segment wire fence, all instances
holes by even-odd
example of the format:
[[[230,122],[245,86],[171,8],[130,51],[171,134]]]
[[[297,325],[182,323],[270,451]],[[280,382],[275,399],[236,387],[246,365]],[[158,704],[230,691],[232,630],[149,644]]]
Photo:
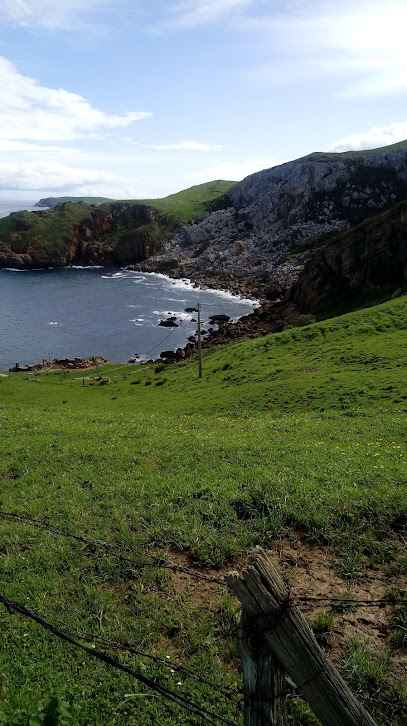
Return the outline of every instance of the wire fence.
[[[223,587],[227,587],[223,577],[217,577],[183,565],[179,565],[159,555],[154,555],[144,552],[140,553],[120,544],[106,542],[102,540],[94,539],[82,534],[77,534],[49,522],[49,518],[36,519],[24,513],[14,513],[0,510],[0,519],[20,522],[38,529],[42,529],[55,536],[69,538],[97,549],[102,549],[122,560],[131,563],[134,568],[144,568],[165,569],[183,574],[190,577]],[[290,594],[288,603],[294,605],[300,604],[305,605],[321,604],[334,607],[340,606],[349,607],[382,607],[393,605],[407,604],[407,598],[394,596],[374,599],[361,599],[344,597],[297,595]],[[134,556],[149,558],[149,562],[134,559]]]
[[[159,556],[146,553],[137,553],[130,549],[121,545],[108,543],[101,540],[97,540],[65,530],[55,525],[51,525],[45,521],[32,518],[27,515],[0,511],[0,519],[19,521],[23,523],[36,528],[43,529],[56,536],[66,537],[91,546],[95,548],[101,548],[119,558],[130,563],[136,568],[160,568],[182,573],[191,577],[218,585],[225,586],[224,578],[218,578],[214,576],[202,573],[192,568],[176,564]],[[140,560],[136,560],[129,555],[143,556],[150,559],[150,562],[145,562]]]
[[[156,680],[149,678],[131,667],[122,663],[107,653],[85,645],[81,643],[69,633],[62,630],[37,613],[28,608],[23,604],[8,598],[0,592],[0,601],[10,613],[15,612],[22,616],[32,620],[59,639],[68,643],[109,666],[119,670],[134,678],[151,690],[197,716],[205,722],[213,724],[222,723],[232,726],[236,726],[235,722],[205,708],[198,704],[193,702],[184,696],[161,684]]]
[[[23,603],[8,598],[4,593],[0,593],[0,601],[10,613],[16,613],[22,617],[30,619],[57,638],[86,653],[91,657],[103,662],[106,666],[116,669],[132,677],[165,700],[183,709],[206,723],[236,726],[245,706],[245,698],[242,689],[228,687],[214,681],[181,664],[140,649],[128,641],[111,639],[74,627],[72,632],[44,615],[26,607]],[[37,519],[26,513],[7,512],[0,510],[0,517],[3,521],[19,523],[45,531],[55,537],[64,537],[93,548],[101,550],[129,563],[135,568],[162,568],[217,585],[225,588],[226,583],[223,577],[217,577],[182,565],[178,565],[162,557],[148,553],[135,552],[130,548],[122,545],[88,537],[60,527],[50,522],[48,518]],[[231,708],[235,710],[237,720],[232,720],[216,712],[216,703],[211,707],[204,707],[182,692],[173,690],[167,685],[154,678],[150,678],[126,664],[111,655],[111,651],[119,651],[154,662],[171,671],[181,673],[188,679],[193,679],[212,691],[209,700],[221,697],[229,702]],[[321,605],[334,607],[354,608],[398,606],[407,604],[405,597],[390,597],[375,599],[361,599],[345,597],[309,596],[295,596],[289,593],[284,612],[296,605]],[[298,686],[286,677],[286,690],[273,696],[273,698],[302,698],[301,690],[309,684],[309,680]],[[104,650],[96,649],[95,642],[103,646]],[[80,641],[92,643],[91,647]],[[247,634],[239,639],[246,639]]]

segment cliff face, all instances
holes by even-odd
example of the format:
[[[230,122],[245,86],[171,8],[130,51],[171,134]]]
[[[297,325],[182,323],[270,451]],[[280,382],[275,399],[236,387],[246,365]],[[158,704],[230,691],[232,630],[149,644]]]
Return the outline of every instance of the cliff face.
[[[163,241],[167,240],[176,224],[157,211],[143,205],[120,203],[111,204],[100,207],[84,204],[63,203],[50,210],[38,212],[23,212],[15,213],[0,221],[0,267],[13,267],[19,269],[38,267],[65,266],[72,264],[85,265],[121,265],[133,262],[138,262],[155,253]]]
[[[389,210],[407,197],[407,147],[362,153],[314,154],[252,175],[230,188],[221,201],[217,198],[217,210],[206,214],[191,224],[177,225],[176,218],[143,203],[116,202],[98,206],[81,203],[63,203],[50,210],[31,213],[21,212],[0,220],[0,266],[23,268],[70,265],[134,265],[140,269],[190,277],[216,287],[224,286],[239,292],[250,292],[273,301],[287,301],[289,288],[296,286],[290,298],[301,309],[305,310],[316,305],[329,294],[345,288],[366,294],[394,281],[405,279],[404,207],[384,215],[372,227],[366,220]],[[307,264],[313,249],[315,253]]]
[[[361,224],[334,237],[326,246],[312,254],[291,293],[291,299],[300,310],[311,310],[319,304],[330,299],[345,297],[351,298],[360,295],[372,295],[386,289],[393,289],[404,286],[407,276],[407,202],[402,202],[387,212],[376,216]]]
[[[150,267],[155,264],[175,273],[205,278],[212,277],[229,282],[240,279],[249,280],[254,288],[257,283],[272,296],[273,288],[286,287],[296,279],[305,261],[299,253],[322,243],[338,232],[347,229],[372,215],[388,208],[407,197],[407,149],[373,154],[314,154],[250,176],[228,190],[229,208],[208,215],[189,226],[181,227],[159,254],[156,260],[150,260]]]

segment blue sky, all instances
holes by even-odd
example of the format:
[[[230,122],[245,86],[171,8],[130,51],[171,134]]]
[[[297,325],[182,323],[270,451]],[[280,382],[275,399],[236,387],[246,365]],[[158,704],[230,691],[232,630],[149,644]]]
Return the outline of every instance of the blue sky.
[[[374,148],[407,138],[407,44],[404,37],[407,24],[407,0],[312,0],[76,0],[0,0],[0,198],[36,199],[48,195],[102,195],[117,198],[150,198],[163,196],[212,179],[240,180],[252,172],[316,151]]]

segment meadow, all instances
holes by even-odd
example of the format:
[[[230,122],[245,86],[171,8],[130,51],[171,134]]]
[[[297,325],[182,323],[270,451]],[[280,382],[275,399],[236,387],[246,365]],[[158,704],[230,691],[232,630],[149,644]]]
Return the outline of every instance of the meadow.
[[[224,586],[197,581],[160,566],[169,560],[217,577],[241,564],[252,547],[324,550],[345,591],[353,592],[373,579],[380,580],[386,593],[406,594],[407,558],[405,534],[407,518],[407,297],[382,305],[278,334],[204,351],[202,380],[197,378],[196,360],[172,366],[106,366],[100,374],[56,371],[35,376],[16,374],[0,378],[0,525],[1,529],[0,592],[39,612],[95,648],[109,640],[109,651],[134,668],[233,723],[243,723],[238,704],[241,678],[234,634],[237,604]],[[59,724],[126,724],[153,725],[199,724],[202,720],[167,702],[133,680],[61,642],[35,624],[5,610],[0,610],[3,641],[0,656],[0,724],[45,724],[53,697],[58,699]],[[370,642],[350,638],[333,657],[352,685],[360,689],[379,724],[406,724],[407,703],[401,679],[407,610],[391,607],[382,652],[372,653]],[[290,723],[302,725],[318,723],[301,702],[290,702]],[[119,546],[124,557],[109,548],[55,534],[58,527],[84,538]],[[215,689],[178,670],[180,665],[218,685]],[[6,512],[42,521],[44,528],[4,516]],[[332,611],[324,626],[334,638],[336,616]],[[284,573],[295,579],[294,565]]]

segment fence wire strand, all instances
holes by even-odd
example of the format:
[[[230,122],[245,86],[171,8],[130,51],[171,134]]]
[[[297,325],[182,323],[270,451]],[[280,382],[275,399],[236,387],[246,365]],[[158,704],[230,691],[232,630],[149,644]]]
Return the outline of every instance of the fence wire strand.
[[[15,612],[34,621],[43,628],[58,638],[85,652],[89,655],[98,660],[131,676],[151,690],[159,694],[165,699],[169,700],[192,713],[208,723],[216,725],[219,722],[232,726],[236,726],[235,722],[212,712],[187,699],[181,694],[179,694],[123,664],[108,654],[80,643],[68,633],[63,631],[39,615],[22,604],[8,598],[2,593],[0,593],[0,601],[10,613]]]
[[[67,537],[96,548],[100,548],[110,552],[114,556],[129,563],[135,568],[159,568],[181,573],[197,579],[209,582],[218,585],[225,586],[224,580],[211,575],[207,575],[191,568],[173,563],[158,556],[151,555],[147,553],[142,553],[142,556],[150,558],[153,562],[142,562],[134,560],[130,555],[140,556],[140,553],[133,552],[130,548],[126,548],[121,545],[112,544],[99,540],[94,540],[82,535],[78,535],[69,531],[48,523],[43,520],[35,519],[26,515],[0,511],[0,518],[7,520],[18,521],[22,523],[36,528],[43,529],[56,536]]]

